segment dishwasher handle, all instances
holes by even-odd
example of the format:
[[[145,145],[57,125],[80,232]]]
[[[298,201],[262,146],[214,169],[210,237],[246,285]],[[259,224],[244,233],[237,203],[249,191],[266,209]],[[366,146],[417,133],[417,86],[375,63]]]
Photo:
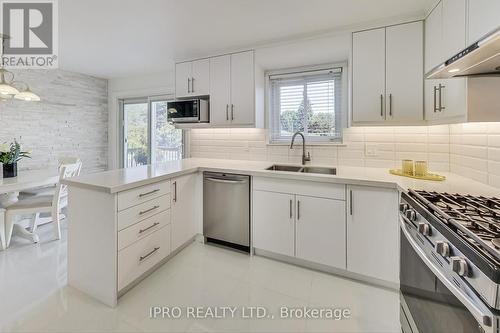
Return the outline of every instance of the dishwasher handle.
[[[204,179],[209,181],[221,183],[238,184],[243,184],[248,182],[248,180],[247,179],[243,180],[238,180],[224,179],[208,177],[205,177]]]

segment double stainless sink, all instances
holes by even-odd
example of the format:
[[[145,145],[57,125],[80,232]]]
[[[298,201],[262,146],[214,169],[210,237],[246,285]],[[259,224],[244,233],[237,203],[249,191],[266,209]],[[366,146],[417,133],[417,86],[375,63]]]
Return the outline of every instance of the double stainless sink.
[[[321,167],[307,166],[303,166],[283,165],[279,165],[275,164],[265,170],[278,171],[292,172],[307,173],[324,174],[331,175],[336,175],[336,168]]]

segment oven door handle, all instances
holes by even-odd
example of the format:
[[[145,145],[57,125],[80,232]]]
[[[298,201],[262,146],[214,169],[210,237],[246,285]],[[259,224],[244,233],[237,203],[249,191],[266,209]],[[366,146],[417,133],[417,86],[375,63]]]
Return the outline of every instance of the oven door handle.
[[[484,304],[480,305],[476,304],[473,299],[458,288],[450,281],[446,277],[427,256],[423,250],[419,246],[407,229],[407,224],[411,222],[404,217],[400,215],[401,228],[405,236],[412,247],[426,265],[435,275],[448,289],[468,310],[480,324],[490,327],[492,326],[492,315]]]

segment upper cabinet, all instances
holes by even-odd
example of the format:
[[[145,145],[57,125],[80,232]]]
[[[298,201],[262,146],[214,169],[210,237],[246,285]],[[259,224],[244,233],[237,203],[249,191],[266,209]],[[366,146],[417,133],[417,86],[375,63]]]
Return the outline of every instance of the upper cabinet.
[[[353,91],[352,106],[352,121],[354,125],[373,124],[411,124],[423,122],[423,23],[419,21],[405,24],[353,33],[352,76]]]
[[[466,47],[466,0],[442,0],[433,10],[429,15],[425,21],[425,72],[428,72]]]
[[[472,44],[485,35],[494,30],[500,27],[500,0],[470,0],[469,5],[468,37],[468,44]]]
[[[254,54],[252,50],[247,52],[238,53],[216,57],[210,59],[210,91],[211,113],[211,124],[216,126],[251,125],[255,124],[256,110],[255,92],[256,88]]]
[[[176,98],[182,98],[209,95],[209,84],[210,80],[209,75],[209,59],[202,59],[200,60],[178,63],[175,67],[175,92]]]
[[[187,62],[177,63],[175,77],[176,98],[209,97],[210,109],[210,124],[181,124],[182,128],[195,127],[264,127],[264,72],[255,64],[254,51],[246,51]]]

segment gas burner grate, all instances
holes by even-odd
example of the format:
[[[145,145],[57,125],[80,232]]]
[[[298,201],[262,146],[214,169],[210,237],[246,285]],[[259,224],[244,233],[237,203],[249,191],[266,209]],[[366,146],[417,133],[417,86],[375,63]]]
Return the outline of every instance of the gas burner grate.
[[[410,190],[410,194],[428,210],[441,221],[447,225],[469,243],[487,252],[500,261],[500,199],[477,196]]]

